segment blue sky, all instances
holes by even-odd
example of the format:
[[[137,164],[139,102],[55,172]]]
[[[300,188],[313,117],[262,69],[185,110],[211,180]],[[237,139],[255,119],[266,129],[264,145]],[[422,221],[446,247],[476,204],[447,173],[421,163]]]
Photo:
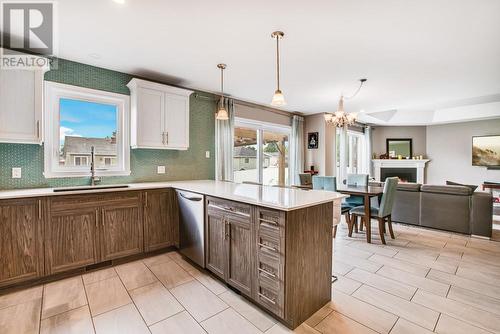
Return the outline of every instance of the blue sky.
[[[70,99],[60,99],[60,138],[62,142],[66,135],[71,136],[76,136],[96,138],[101,138],[110,137],[117,127],[117,109],[115,105],[104,104]]]

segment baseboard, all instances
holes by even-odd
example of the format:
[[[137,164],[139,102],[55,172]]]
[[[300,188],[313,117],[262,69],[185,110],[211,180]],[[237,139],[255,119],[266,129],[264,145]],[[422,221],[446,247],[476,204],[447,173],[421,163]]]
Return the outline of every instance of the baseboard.
[[[492,238],[488,237],[477,235],[472,234],[471,237],[479,239],[488,240],[492,240],[490,239]]]

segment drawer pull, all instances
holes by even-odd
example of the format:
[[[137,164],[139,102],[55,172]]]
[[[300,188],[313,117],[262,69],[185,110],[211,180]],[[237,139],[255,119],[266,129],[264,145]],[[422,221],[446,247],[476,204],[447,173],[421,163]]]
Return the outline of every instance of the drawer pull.
[[[258,243],[259,246],[266,249],[276,252],[279,252],[277,248],[275,247],[270,246],[260,243]]]
[[[261,223],[261,225],[263,225],[275,230],[279,230],[280,228],[278,223],[270,220],[259,218],[259,220]]]
[[[236,209],[229,207],[224,207],[217,205],[213,204],[209,204],[209,206],[215,209],[222,210],[222,211],[231,212],[231,213],[246,217],[251,217],[249,216],[251,215],[240,212],[234,210]]]
[[[258,268],[258,271],[263,273],[273,278],[277,278],[278,277],[274,274],[261,268]]]
[[[259,297],[260,297],[266,301],[273,304],[274,305],[276,305],[276,301],[270,298],[269,298],[263,294],[262,293],[258,293]]]

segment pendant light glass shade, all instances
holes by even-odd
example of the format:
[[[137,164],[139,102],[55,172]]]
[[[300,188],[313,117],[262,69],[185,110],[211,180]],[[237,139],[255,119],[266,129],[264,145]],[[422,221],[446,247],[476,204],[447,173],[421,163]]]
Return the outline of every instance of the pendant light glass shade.
[[[216,119],[219,120],[228,120],[229,118],[229,116],[227,110],[224,108],[222,100],[224,98],[221,98],[221,102],[219,105],[218,111],[217,111],[216,115]]]
[[[224,69],[228,66],[225,64],[218,64],[217,66],[221,71],[221,95],[217,112],[216,113],[216,120],[222,120],[224,121],[229,119],[228,111],[226,109],[224,105],[224,78],[223,73]]]
[[[286,105],[285,99],[284,96],[280,90],[276,90],[273,96],[272,100],[271,105],[276,106],[282,106]]]
[[[280,31],[276,31],[271,34],[273,40],[275,37],[276,41],[276,70],[277,88],[273,96],[271,103],[272,106],[276,106],[278,107],[286,105],[285,99],[283,94],[281,90],[280,89],[280,57],[279,40],[283,38],[284,37],[284,33]]]

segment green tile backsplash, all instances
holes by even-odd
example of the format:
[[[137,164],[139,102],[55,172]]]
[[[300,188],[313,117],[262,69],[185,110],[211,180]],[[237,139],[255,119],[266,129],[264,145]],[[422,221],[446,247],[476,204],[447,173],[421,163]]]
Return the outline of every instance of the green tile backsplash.
[[[199,94],[210,98],[197,97],[192,93],[190,100],[190,146],[187,151],[136,149],[131,150],[131,176],[103,177],[102,184],[177,180],[194,179],[215,179],[214,149],[215,145],[215,135],[214,114],[216,103],[212,95],[205,93]],[[73,186],[89,184],[89,178],[43,178],[43,146],[36,145],[0,143],[0,189]],[[58,59],[58,69],[49,71],[45,75],[45,80],[129,95],[129,91],[126,85],[133,76],[128,74],[118,72],[62,59]],[[22,179],[11,179],[11,167],[22,167]],[[166,165],[166,174],[156,174],[157,165]],[[205,158],[205,151],[210,151],[210,159]]]

